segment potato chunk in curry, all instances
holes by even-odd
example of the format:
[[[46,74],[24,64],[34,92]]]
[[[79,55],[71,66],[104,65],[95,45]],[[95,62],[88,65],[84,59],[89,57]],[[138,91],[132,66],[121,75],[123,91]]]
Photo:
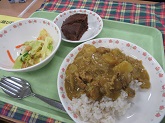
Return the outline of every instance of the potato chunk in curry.
[[[142,64],[142,61],[133,58],[129,56],[127,56],[118,49],[117,48],[113,49],[106,48],[102,47],[97,48],[93,45],[85,44],[81,51],[78,53],[73,62],[67,67],[66,71],[65,86],[68,97],[72,100],[73,96],[75,98],[79,98],[81,95],[85,93],[88,97],[94,100],[99,100],[104,96],[106,96],[115,100],[120,96],[121,90],[124,90],[128,95],[128,97],[132,98],[135,96],[135,92],[131,87],[130,89],[130,84],[132,80],[137,80],[142,83],[140,87],[144,89],[149,89],[150,87],[150,81],[149,76],[147,72]]]

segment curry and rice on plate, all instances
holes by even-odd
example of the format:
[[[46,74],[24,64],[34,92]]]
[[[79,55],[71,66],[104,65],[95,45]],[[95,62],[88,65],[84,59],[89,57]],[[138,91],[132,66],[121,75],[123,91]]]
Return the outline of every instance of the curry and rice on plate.
[[[80,116],[81,120],[85,122],[115,122],[115,117],[122,116],[130,106],[130,99],[135,97],[136,92],[139,88],[144,89],[149,89],[151,85],[149,76],[147,72],[142,64],[142,61],[138,60],[126,55],[118,48],[112,49],[101,47],[96,48],[95,46],[89,44],[85,44],[82,49],[78,53],[71,64],[69,64],[66,70],[65,87],[68,98],[70,99],[73,106],[73,111]]]

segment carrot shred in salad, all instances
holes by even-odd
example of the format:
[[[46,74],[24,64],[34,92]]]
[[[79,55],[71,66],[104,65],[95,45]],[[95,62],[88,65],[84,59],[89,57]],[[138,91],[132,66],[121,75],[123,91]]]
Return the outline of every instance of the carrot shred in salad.
[[[15,63],[14,59],[13,59],[9,50],[7,50],[7,53],[11,62]]]
[[[14,48],[20,48],[25,44],[19,44],[21,45],[18,45]]]

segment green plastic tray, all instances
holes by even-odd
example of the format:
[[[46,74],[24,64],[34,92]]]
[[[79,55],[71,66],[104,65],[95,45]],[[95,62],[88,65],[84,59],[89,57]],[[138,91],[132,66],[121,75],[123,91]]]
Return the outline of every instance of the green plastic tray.
[[[161,66],[165,69],[165,64],[164,53],[162,35],[160,31],[156,29],[151,27],[143,26],[132,24],[115,21],[107,20],[103,20],[104,25],[102,31],[96,38],[106,37],[117,38],[123,39],[134,43],[140,46],[150,53],[159,62]],[[21,77],[29,81],[32,87],[33,92],[37,93],[50,98],[60,101],[58,96],[57,85],[57,77],[59,68],[62,62],[65,57],[72,49],[78,45],[79,44],[73,44],[65,42],[62,42],[59,49],[55,55],[55,56],[51,62],[43,68],[39,70],[32,72],[25,73],[21,73],[7,72],[0,70],[0,77],[4,76],[2,75],[9,76],[14,76]],[[46,116],[54,118],[54,119],[69,123],[73,122],[69,116],[65,113],[64,113],[45,103],[34,97],[28,97],[22,100],[19,100],[11,98],[5,94],[1,89],[0,91],[0,100],[17,106],[40,114]],[[59,13],[51,12],[45,12],[39,11],[34,13],[29,17],[37,17],[46,18],[50,20],[53,20],[58,14]],[[165,121],[165,119],[161,122]]]

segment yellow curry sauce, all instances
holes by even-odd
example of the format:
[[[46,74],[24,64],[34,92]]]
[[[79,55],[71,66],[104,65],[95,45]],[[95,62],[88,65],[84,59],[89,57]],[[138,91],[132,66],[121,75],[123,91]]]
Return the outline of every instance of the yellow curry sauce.
[[[133,98],[135,96],[135,92],[129,85],[132,80],[137,80],[142,83],[140,86],[143,89],[149,89],[150,87],[150,81],[149,76],[142,64],[142,61],[135,59],[129,56],[127,56],[118,49],[117,48],[113,49],[106,48],[102,47],[96,48],[96,47],[92,45],[86,44],[82,49],[77,55],[74,60],[73,63],[69,64],[69,65],[66,70],[65,87],[68,98],[72,100],[73,96],[75,98],[79,98],[81,95],[85,93],[88,97],[94,100],[99,100],[104,96],[106,96],[115,100],[120,96],[121,90],[123,90],[127,93],[129,97]]]

